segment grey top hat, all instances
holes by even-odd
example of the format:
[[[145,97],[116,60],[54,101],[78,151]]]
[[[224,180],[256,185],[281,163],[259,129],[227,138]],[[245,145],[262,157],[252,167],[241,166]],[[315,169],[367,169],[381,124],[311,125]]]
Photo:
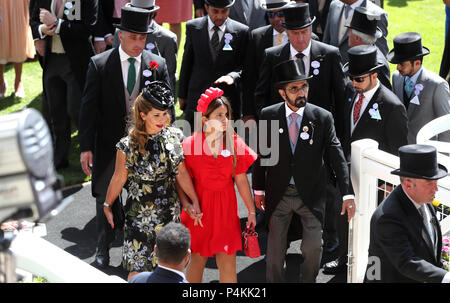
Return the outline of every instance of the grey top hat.
[[[150,10],[151,13],[160,9],[160,7],[155,5],[155,0],[131,0],[131,2],[127,3],[126,6],[128,6],[140,8]]]
[[[205,0],[205,4],[218,8],[228,8],[234,5],[235,1],[236,0]]]
[[[400,168],[390,172],[393,174],[401,176],[419,179],[436,180],[447,176],[447,169],[443,166],[437,163],[437,152],[435,147],[429,145],[412,144],[408,145],[405,145],[399,148]]]
[[[261,7],[267,11],[272,11],[279,10],[290,4],[295,4],[295,2],[290,0],[266,0],[264,4],[263,2],[261,5]]]

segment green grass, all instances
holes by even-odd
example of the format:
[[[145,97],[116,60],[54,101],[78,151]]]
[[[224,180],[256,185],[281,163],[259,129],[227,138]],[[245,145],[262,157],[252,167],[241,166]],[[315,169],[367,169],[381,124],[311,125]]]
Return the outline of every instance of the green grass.
[[[445,13],[444,6],[441,0],[385,0],[385,9],[389,15],[388,40],[389,49],[392,49],[393,45],[392,41],[395,36],[401,33],[411,31],[417,31],[423,36],[423,45],[430,49],[431,54],[425,57],[424,61],[424,65],[430,70],[438,74],[444,46],[445,18]],[[14,70],[11,64],[7,65],[5,69],[5,77],[8,83],[7,98],[0,100],[0,115],[16,112],[27,106],[40,110],[42,99],[42,69],[37,61],[33,61],[24,63],[22,79],[27,97],[21,100],[8,95],[13,94],[14,78]],[[60,171],[64,178],[65,185],[71,185],[87,181],[89,181],[89,177],[85,176],[81,169],[79,161],[79,153],[78,134],[75,129],[72,134],[72,143],[71,152],[69,157],[70,163],[69,167]],[[184,47],[185,24],[183,24],[179,51],[178,53],[177,78],[179,75]],[[176,109],[176,117],[181,117],[182,113],[177,104]],[[391,65],[391,72],[396,71],[396,66]],[[168,28],[167,24],[163,25]]]

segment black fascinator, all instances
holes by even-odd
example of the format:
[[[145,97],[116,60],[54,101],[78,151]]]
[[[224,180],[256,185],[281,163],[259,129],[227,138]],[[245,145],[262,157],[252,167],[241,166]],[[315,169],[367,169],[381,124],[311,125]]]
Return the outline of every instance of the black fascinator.
[[[154,108],[164,111],[170,109],[174,104],[174,98],[171,91],[170,86],[166,83],[162,81],[153,81],[143,89],[142,95],[144,99],[150,102]]]

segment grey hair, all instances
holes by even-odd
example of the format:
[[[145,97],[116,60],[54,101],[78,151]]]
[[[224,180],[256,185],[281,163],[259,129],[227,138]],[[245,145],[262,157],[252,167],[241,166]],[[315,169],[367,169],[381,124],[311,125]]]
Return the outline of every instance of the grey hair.
[[[352,33],[361,39],[362,41],[365,45],[374,45],[377,40],[377,38],[373,36],[366,34],[352,28]]]

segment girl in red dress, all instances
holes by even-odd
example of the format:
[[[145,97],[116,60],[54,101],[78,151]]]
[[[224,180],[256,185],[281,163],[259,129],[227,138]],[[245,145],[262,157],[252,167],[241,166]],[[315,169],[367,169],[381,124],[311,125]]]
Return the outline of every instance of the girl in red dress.
[[[248,210],[247,227],[251,225],[256,226],[255,209],[250,187],[246,173],[251,164],[256,160],[257,156],[233,130],[229,121],[231,114],[231,107],[227,99],[222,97],[223,91],[217,88],[209,88],[199,99],[197,110],[202,113],[202,126],[203,131],[195,133],[184,140],[183,145],[186,166],[193,180],[199,201],[198,205],[187,203],[181,215],[181,220],[184,225],[189,228],[191,235],[191,243],[192,259],[186,271],[186,279],[193,283],[201,283],[204,269],[207,259],[215,256],[220,275],[219,279],[220,283],[228,283],[237,282],[236,267],[236,252],[242,249],[241,228],[234,182]],[[186,198],[180,195],[180,199]]]

